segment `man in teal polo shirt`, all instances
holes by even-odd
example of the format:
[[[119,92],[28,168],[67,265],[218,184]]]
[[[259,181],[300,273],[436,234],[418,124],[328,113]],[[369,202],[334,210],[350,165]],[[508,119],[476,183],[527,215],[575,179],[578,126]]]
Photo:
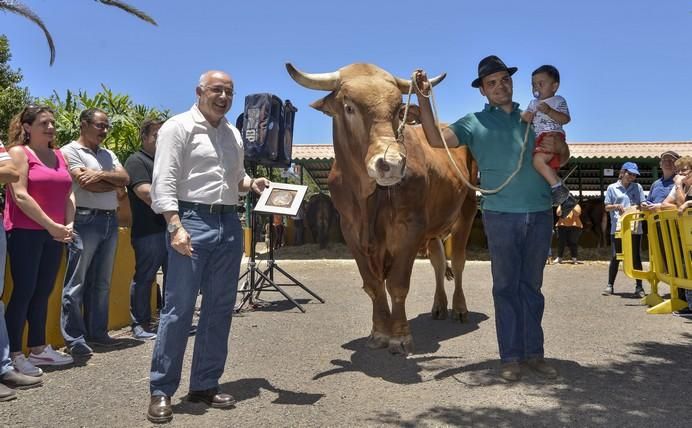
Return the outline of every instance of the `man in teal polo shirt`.
[[[541,323],[544,310],[544,298],[541,292],[545,260],[550,244],[553,220],[549,185],[534,169],[531,161],[534,146],[535,134],[529,130],[521,168],[511,181],[497,193],[485,195],[482,202],[483,220],[491,258],[496,327],[501,363],[500,375],[505,380],[516,381],[521,378],[521,361],[540,374],[549,378],[557,377],[557,370],[544,360],[544,339]],[[507,67],[497,56],[488,56],[479,63],[478,76],[472,83],[489,100],[481,112],[468,114],[443,130],[442,137],[437,129],[427,95],[430,87],[429,82],[422,71],[417,74],[417,91],[421,112],[421,122],[430,146],[437,147],[467,145],[478,164],[481,175],[481,188],[494,189],[501,185],[515,170],[522,150],[527,123],[521,122],[519,104],[512,102],[513,88],[511,75],[517,71],[516,67]],[[558,153],[562,164],[566,163],[570,152],[564,141],[552,137],[541,144],[546,151]]]

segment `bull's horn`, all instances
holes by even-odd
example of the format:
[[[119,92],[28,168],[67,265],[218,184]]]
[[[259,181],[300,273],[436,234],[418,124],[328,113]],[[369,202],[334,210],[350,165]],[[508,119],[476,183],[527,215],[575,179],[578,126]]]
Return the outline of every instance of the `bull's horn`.
[[[411,79],[403,79],[396,76],[397,84],[400,90],[404,94],[408,94],[410,87]],[[430,84],[434,87],[446,77],[446,73],[439,74],[440,75],[430,79]]]
[[[286,63],[286,69],[295,82],[303,86],[310,89],[329,91],[337,90],[340,75],[338,71],[329,73],[311,74],[302,72],[298,70],[290,63]]]

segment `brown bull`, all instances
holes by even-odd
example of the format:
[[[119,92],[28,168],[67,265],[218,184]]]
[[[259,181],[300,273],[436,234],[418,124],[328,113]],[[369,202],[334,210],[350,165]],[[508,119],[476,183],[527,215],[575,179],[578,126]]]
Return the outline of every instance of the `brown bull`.
[[[609,241],[608,227],[608,213],[606,212],[603,197],[586,199],[579,203],[582,209],[581,219],[584,231],[590,231],[595,235],[597,242],[597,247],[599,248],[607,246]]]
[[[333,203],[340,215],[340,224],[345,240],[357,263],[366,293],[373,299],[373,324],[369,342],[370,347],[389,347],[391,352],[407,354],[413,351],[413,342],[405,310],[405,303],[414,261],[418,250],[430,241],[431,260],[436,268],[436,288],[432,312],[433,318],[440,319],[447,317],[447,297],[444,290],[444,255],[440,237],[450,232],[453,245],[452,269],[455,277],[455,288],[452,304],[452,317],[463,321],[469,316],[462,288],[462,272],[464,267],[466,245],[476,210],[476,197],[460,180],[450,163],[444,150],[430,148],[420,126],[406,126],[401,144],[396,137],[402,93],[408,93],[410,84],[373,65],[353,64],[332,73],[306,74],[287,64],[288,72],[296,82],[307,88],[328,91],[329,95],[313,103],[313,107],[332,117],[335,159],[328,181]],[[453,149],[453,158],[467,177],[476,177],[476,167],[466,147]],[[444,76],[431,80],[437,84]]]

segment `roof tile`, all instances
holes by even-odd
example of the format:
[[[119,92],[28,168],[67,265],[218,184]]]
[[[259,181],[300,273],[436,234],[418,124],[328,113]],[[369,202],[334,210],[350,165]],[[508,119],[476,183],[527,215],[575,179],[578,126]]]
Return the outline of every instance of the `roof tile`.
[[[683,156],[688,155],[692,156],[692,142],[686,142],[573,142],[569,143],[572,158],[591,159],[623,158],[636,159],[657,158],[660,154],[668,150],[672,150]],[[293,148],[293,160],[319,160],[332,159],[334,155],[333,144],[296,145]]]

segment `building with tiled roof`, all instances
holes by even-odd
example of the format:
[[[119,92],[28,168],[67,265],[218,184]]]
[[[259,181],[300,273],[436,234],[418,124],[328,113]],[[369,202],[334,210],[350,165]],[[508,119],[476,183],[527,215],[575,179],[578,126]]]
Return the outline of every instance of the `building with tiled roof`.
[[[682,156],[687,155],[692,156],[692,142],[632,142],[582,143],[570,142],[569,145],[572,157],[578,159],[610,159],[614,158],[631,159],[656,159],[663,151],[670,150],[677,152]],[[315,144],[311,145],[293,145],[293,159],[298,162],[304,160],[323,160],[334,159],[333,144]]]
[[[559,173],[563,176],[572,171],[567,181],[567,185],[576,193],[587,195],[602,194],[608,185],[617,180],[617,173],[622,163],[626,161],[633,161],[639,164],[641,174],[639,181],[647,191],[653,181],[659,177],[658,156],[663,152],[669,150],[675,151],[682,156],[687,155],[692,156],[692,142],[604,142],[582,143],[570,142],[571,160]],[[334,158],[333,144],[317,144],[315,145],[293,145],[293,162],[301,166],[322,189],[326,190],[328,173]]]
[[[658,156],[663,152],[669,150],[675,151],[682,156],[687,155],[692,156],[692,142],[609,142],[607,143],[568,143],[570,148],[572,158],[581,159],[588,159],[593,160],[604,159],[651,160],[658,162]]]

